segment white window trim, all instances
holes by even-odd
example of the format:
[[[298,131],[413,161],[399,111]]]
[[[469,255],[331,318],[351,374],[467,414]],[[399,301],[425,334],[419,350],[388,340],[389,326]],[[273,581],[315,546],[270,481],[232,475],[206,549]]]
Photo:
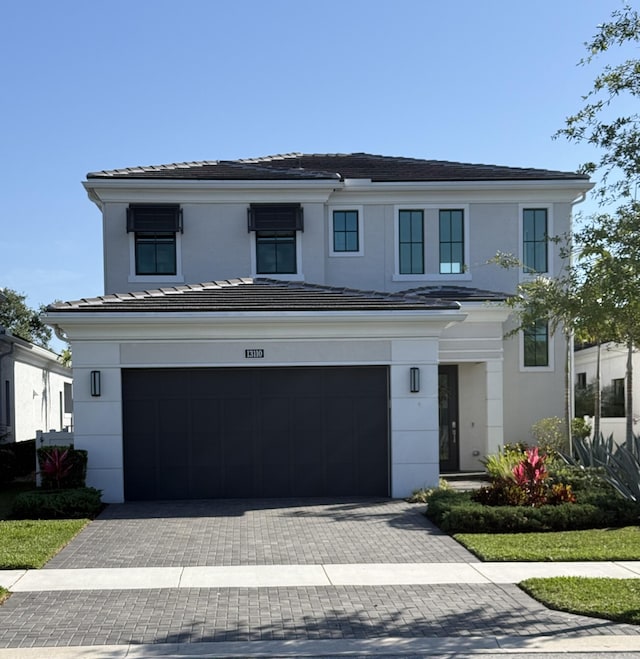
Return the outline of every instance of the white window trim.
[[[284,281],[304,281],[304,277],[302,267],[302,247],[303,231],[295,231],[296,236],[296,268],[298,272],[293,274],[261,273],[257,273],[256,242],[256,232],[252,230],[249,234],[250,240],[250,256],[251,278],[265,278]]]
[[[546,272],[539,272],[531,273],[523,272],[524,256],[523,242],[524,234],[524,220],[523,213],[525,209],[547,209],[547,235],[551,238],[555,236],[553,214],[553,203],[530,203],[526,204],[520,203],[518,209],[518,257],[520,264],[518,268],[520,281],[530,281],[541,275],[550,274],[554,273],[554,242],[548,241],[547,245],[547,268]]]
[[[470,266],[470,240],[469,217],[469,204],[403,204],[394,206],[394,273],[391,281],[472,281]],[[431,239],[427,232],[426,219],[427,211],[454,210],[463,210],[464,220],[464,264],[466,269],[461,274],[445,274],[439,272],[440,265],[439,258],[439,214],[437,219],[438,225],[433,241],[437,244],[438,255],[435,263],[429,263],[427,257],[427,246]],[[399,210],[421,210],[425,221],[424,234],[424,252],[425,274],[399,274]]]
[[[130,232],[129,238],[130,269],[128,279],[128,283],[184,283],[184,278],[182,268],[182,254],[181,243],[182,237],[179,232],[175,232],[176,244],[176,275],[170,275],[162,274],[152,275],[148,274],[142,275],[136,275],[135,245],[135,232]]]
[[[554,337],[548,328],[548,366],[525,366],[524,361],[524,335],[523,331],[518,331],[519,343],[519,368],[520,372],[532,373],[535,372],[555,372],[555,361],[554,357],[555,353]]]
[[[363,206],[357,205],[332,205],[328,207],[328,237],[329,257],[359,257],[364,256],[364,246],[363,217],[364,213]],[[333,220],[333,215],[334,211],[357,211],[358,215],[358,241],[359,249],[356,251],[334,251],[333,244],[334,231]]]

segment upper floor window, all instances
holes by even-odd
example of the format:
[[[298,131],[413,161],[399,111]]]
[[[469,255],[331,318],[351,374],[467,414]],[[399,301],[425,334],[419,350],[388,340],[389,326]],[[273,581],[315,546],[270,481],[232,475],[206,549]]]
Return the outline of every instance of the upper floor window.
[[[523,247],[523,266],[524,272],[533,273],[543,273],[548,271],[548,210],[545,208],[523,208]]]
[[[524,358],[523,363],[525,367],[548,367],[550,363],[549,360],[549,335],[548,324],[546,320],[541,320],[523,330],[523,344]]]
[[[463,273],[464,267],[464,211],[461,209],[439,210],[439,259],[440,267],[439,272],[442,274],[459,274]]]
[[[399,259],[399,274],[424,274],[425,270],[424,265],[424,210],[409,210],[401,209],[399,212],[399,226],[398,237]]]
[[[298,257],[297,232],[303,230],[303,212],[300,204],[251,204],[248,213],[248,230],[255,232],[255,268],[256,274],[297,274],[299,270],[297,262]]]
[[[257,231],[256,236],[256,274],[293,274],[297,273],[296,262],[296,232],[274,231]]]
[[[127,232],[134,234],[135,275],[177,275],[177,260],[176,237],[178,232],[182,233],[182,215],[180,207],[176,205],[131,204],[127,210]]]
[[[333,210],[333,252],[359,252],[360,250],[358,210]]]

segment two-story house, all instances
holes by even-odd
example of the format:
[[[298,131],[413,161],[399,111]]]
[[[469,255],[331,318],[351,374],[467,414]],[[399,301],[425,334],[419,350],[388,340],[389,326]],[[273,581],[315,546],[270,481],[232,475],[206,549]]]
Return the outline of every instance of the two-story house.
[[[479,459],[504,443],[529,439],[530,426],[541,417],[563,414],[565,346],[560,336],[550,336],[545,323],[519,337],[503,338],[512,326],[502,301],[524,276],[557,273],[561,265],[558,247],[547,238],[569,231],[572,208],[592,186],[585,176],[573,173],[357,154],[291,154],[244,160],[195,162],[89,173],[84,185],[103,218],[105,296],[52,305],[45,319],[68,335],[73,348],[76,447],[89,450],[88,483],[104,490],[104,500],[192,498],[366,495],[404,497],[416,488],[436,484],[440,472],[477,469]],[[487,263],[499,250],[519,256],[525,268],[509,270]]]

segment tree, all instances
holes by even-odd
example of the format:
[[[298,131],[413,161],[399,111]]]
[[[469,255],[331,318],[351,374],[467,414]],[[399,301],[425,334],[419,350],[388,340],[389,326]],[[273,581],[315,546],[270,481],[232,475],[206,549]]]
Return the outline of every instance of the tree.
[[[597,284],[599,293],[598,306],[610,340],[625,344],[627,348],[627,360],[625,389],[626,435],[628,442],[633,439],[633,362],[632,358],[634,347],[640,343],[640,254],[640,202],[631,201],[619,207],[613,214],[599,214],[578,234],[577,239],[583,259],[588,263],[593,279]]]
[[[8,288],[0,289],[0,324],[14,335],[42,347],[48,348],[52,335],[52,330],[44,324],[40,318],[40,314],[44,311],[44,304],[37,311],[28,307],[25,301],[26,296]]]
[[[582,171],[589,174],[601,173],[602,181],[597,193],[602,201],[626,199],[633,197],[640,179],[640,115],[636,112],[616,117],[616,106],[631,100],[637,108],[637,98],[640,94],[640,59],[630,58],[616,65],[606,64],[594,80],[592,88],[583,98],[584,104],[580,110],[566,119],[564,127],[556,133],[556,137],[563,136],[571,141],[593,145],[601,151],[599,158],[582,166]],[[640,15],[627,4],[622,9],[612,12],[610,21],[600,25],[595,36],[585,44],[588,54],[579,64],[587,65],[613,48],[640,41]]]

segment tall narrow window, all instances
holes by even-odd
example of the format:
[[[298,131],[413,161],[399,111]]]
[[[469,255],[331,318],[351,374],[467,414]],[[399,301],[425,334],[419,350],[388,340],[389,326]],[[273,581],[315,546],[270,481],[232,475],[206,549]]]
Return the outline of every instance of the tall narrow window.
[[[548,213],[547,209],[533,208],[523,210],[523,268],[525,272],[534,273],[542,273],[548,271]]]
[[[464,214],[463,210],[440,210],[439,217],[440,264],[440,274],[462,274],[464,267]]]
[[[399,274],[424,274],[424,216],[422,210],[399,210]]]
[[[176,232],[182,232],[182,215],[179,205],[157,205],[153,204],[145,205],[133,204],[128,207],[127,218],[127,232],[134,232],[135,258],[135,275],[177,275],[176,254]]]
[[[333,252],[359,252],[358,216],[358,210],[333,210]]]
[[[4,398],[5,407],[4,424],[7,426],[11,426],[12,421],[11,414],[11,394],[10,381],[6,379],[5,383]]]
[[[545,367],[549,366],[549,340],[548,323],[542,320],[523,330],[524,356],[524,367]]]

